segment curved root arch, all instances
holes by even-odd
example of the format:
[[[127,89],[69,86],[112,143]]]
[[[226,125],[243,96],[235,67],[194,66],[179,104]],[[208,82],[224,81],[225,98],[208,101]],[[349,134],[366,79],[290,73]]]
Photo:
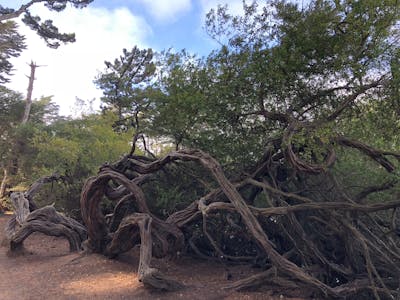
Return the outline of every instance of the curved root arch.
[[[139,268],[139,279],[146,287],[162,290],[177,290],[183,286],[179,283],[165,276],[157,270],[150,267],[150,263],[153,252],[155,256],[162,257],[168,254],[181,249],[183,245],[183,234],[176,225],[162,221],[153,215],[147,206],[145,197],[140,187],[132,180],[128,179],[125,175],[105,166],[97,177],[90,178],[85,184],[81,196],[81,207],[83,219],[88,229],[88,239],[85,245],[92,251],[101,253],[107,256],[112,257],[129,250],[137,244],[141,244]],[[125,188],[128,193],[120,201],[116,206],[112,218],[114,220],[121,220],[118,224],[114,223],[111,225],[117,229],[111,233],[110,229],[105,217],[102,213],[100,207],[100,202],[106,194],[106,187],[111,180],[120,184]],[[132,201],[139,212],[126,216],[122,215],[114,216],[124,212],[119,210],[121,202],[127,202]]]
[[[34,196],[44,184],[55,181],[63,180],[63,177],[56,174],[43,177],[34,182],[26,192],[13,192],[10,197],[14,210],[14,214],[7,224],[6,230],[6,240],[9,245],[12,252],[23,248],[23,243],[33,232],[39,232],[51,236],[64,237],[69,241],[70,251],[77,251],[81,250],[81,243],[87,238],[86,231],[83,225],[73,219],[66,216],[60,213],[52,206],[46,206],[39,209],[33,199]]]
[[[65,237],[69,243],[70,251],[80,251],[82,242],[86,239],[86,230],[81,224],[70,218],[64,216],[57,212],[53,206],[46,206],[36,210],[29,214],[22,225],[12,236],[10,242],[10,250],[14,251],[22,248],[23,241],[29,237],[33,232],[39,232],[50,236]]]
[[[295,128],[289,127],[285,133],[283,137],[283,143],[285,146],[285,153],[286,157],[293,168],[300,172],[304,172],[314,174],[318,174],[326,171],[329,167],[333,165],[336,159],[336,154],[332,146],[333,145],[325,145],[327,149],[324,161],[319,164],[308,162],[300,158],[295,152],[293,148],[293,140],[296,130]]]
[[[106,194],[106,187],[109,181],[113,180],[125,187],[129,194],[125,196],[125,201],[132,201],[138,209],[138,213],[144,213],[150,216],[154,225],[152,231],[156,245],[155,252],[155,256],[164,256],[168,253],[179,250],[183,245],[183,235],[176,225],[162,221],[151,213],[147,205],[145,197],[140,187],[132,180],[128,179],[125,175],[106,167],[97,176],[89,179],[84,185],[81,197],[81,208],[83,220],[87,227],[89,237],[87,243],[88,248],[95,252],[103,253],[110,256],[129,250],[135,244],[122,244],[121,241],[117,243],[111,236],[110,229],[100,208],[100,202]],[[113,218],[118,214],[117,205]],[[169,243],[168,240],[173,240],[175,243]],[[118,216],[121,220],[124,216]],[[114,224],[115,227],[120,224]]]

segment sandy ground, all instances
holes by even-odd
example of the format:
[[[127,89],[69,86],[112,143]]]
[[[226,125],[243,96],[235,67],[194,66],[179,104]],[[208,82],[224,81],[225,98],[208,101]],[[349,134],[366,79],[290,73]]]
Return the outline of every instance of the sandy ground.
[[[179,292],[164,293],[147,291],[138,281],[136,273],[139,259],[139,249],[136,248],[116,259],[112,260],[96,254],[86,255],[75,253],[69,253],[68,243],[65,239],[45,236],[39,233],[34,233],[24,242],[25,252],[21,256],[10,255],[6,246],[0,247],[0,300],[36,299],[175,299],[288,299],[281,296],[272,297],[265,293],[257,292],[241,293],[225,291],[221,288],[232,281],[248,276],[257,271],[248,267],[240,266],[232,266],[228,267],[218,264],[197,260],[187,257],[183,257],[176,261],[154,260],[153,264],[163,272],[183,283],[187,287]],[[10,216],[0,214],[0,241],[4,240],[4,231],[5,225]],[[227,271],[232,275],[232,279],[227,280]]]

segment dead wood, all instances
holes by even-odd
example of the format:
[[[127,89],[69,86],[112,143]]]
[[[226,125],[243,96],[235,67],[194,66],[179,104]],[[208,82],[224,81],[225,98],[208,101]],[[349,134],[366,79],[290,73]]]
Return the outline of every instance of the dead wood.
[[[59,175],[51,175],[39,179],[25,192],[13,192],[10,197],[14,210],[14,216],[8,221],[6,229],[6,238],[12,252],[22,248],[24,240],[30,236],[33,232],[40,232],[47,235],[60,237],[64,237],[69,241],[70,251],[77,251],[81,250],[81,244],[86,238],[86,231],[85,227],[73,219],[63,215],[56,211],[53,206],[47,206],[39,209],[33,199],[34,196],[43,184],[61,179]]]
[[[352,196],[343,190],[338,181],[328,170],[336,158],[333,148],[328,147],[324,162],[317,164],[301,160],[291,144],[292,135],[299,129],[289,125],[287,136],[281,139],[281,148],[275,152],[269,147],[264,156],[252,170],[234,181],[228,179],[219,163],[207,153],[197,150],[182,150],[173,152],[160,159],[148,159],[137,156],[125,157],[113,165],[103,165],[98,174],[86,181],[81,194],[81,210],[85,228],[78,223],[59,214],[51,206],[30,211],[33,201],[33,196],[41,184],[51,181],[51,177],[37,182],[27,193],[14,193],[12,197],[16,212],[15,218],[10,221],[8,229],[12,248],[17,249],[32,232],[37,231],[50,235],[63,236],[69,240],[71,250],[78,250],[87,233],[88,238],[84,243],[87,250],[103,254],[112,258],[140,244],[139,279],[147,288],[168,291],[180,289],[182,285],[151,267],[152,257],[175,257],[183,251],[190,251],[199,257],[213,261],[252,263],[263,266],[268,266],[268,270],[232,283],[227,288],[239,290],[270,287],[287,295],[295,295],[298,289],[311,297],[339,298],[352,297],[361,299],[365,296],[378,299],[389,299],[398,295],[399,282],[392,279],[400,277],[400,216],[400,201],[368,203],[368,195],[397,187],[398,181],[391,180],[383,184],[364,188]],[[180,168],[186,163],[197,164],[203,175],[207,173],[206,179],[185,170],[184,174],[199,182],[204,194],[183,208],[172,213],[165,219],[158,217],[149,207],[149,203],[158,199],[147,199],[145,185],[153,181],[158,171],[169,175],[168,168]],[[381,151],[358,142],[339,137],[337,143],[342,146],[355,148],[377,162],[389,172],[393,172],[397,165],[387,157],[400,158],[396,153]],[[276,171],[285,159],[291,171],[287,178],[277,180]],[[105,216],[100,207],[104,197],[115,203],[113,212]],[[261,197],[265,198],[263,207],[256,206],[256,200]],[[237,243],[242,246],[238,251]],[[381,216],[390,216],[383,220]]]
[[[111,169],[103,168],[99,175],[90,179],[86,182],[82,192],[81,201],[81,206],[82,216],[88,231],[88,240],[86,244],[92,251],[100,253],[105,253],[108,246],[112,239],[110,231],[104,215],[102,213],[100,207],[100,203],[105,193],[105,187],[110,180],[116,181],[127,189],[131,196],[125,198],[124,202],[131,201],[137,208],[137,212],[149,214],[152,218],[155,225],[153,232],[156,245],[154,250],[156,256],[164,256],[172,252],[178,251],[183,245],[183,235],[176,225],[162,221],[151,213],[147,205],[145,197],[141,189],[133,180],[129,180],[126,176]],[[123,212],[118,212],[120,205],[116,206],[117,211],[114,211],[114,220]],[[126,247],[122,247],[125,251],[130,250]],[[117,225],[113,223],[113,229]],[[173,241],[175,242],[168,242],[168,240]]]
[[[80,251],[82,242],[86,239],[86,230],[81,224],[71,218],[64,216],[57,212],[53,206],[46,206],[36,210],[28,215],[26,219],[10,238],[10,250],[14,251],[22,248],[23,241],[35,232],[39,232],[51,236],[64,237],[69,241],[70,251]]]
[[[152,246],[151,223],[151,219],[148,215],[142,214],[135,214],[125,221],[125,223],[137,223],[140,229],[141,242],[140,251],[140,259],[138,273],[139,277],[139,281],[143,282],[145,286],[160,290],[171,291],[175,291],[181,289],[183,285],[171,279],[164,275],[156,269],[150,267],[150,264],[152,256]]]
[[[146,164],[140,161],[132,159],[130,162],[132,170],[141,174],[148,174],[158,170],[167,164],[176,160],[189,161],[199,161],[214,176],[224,194],[230,201],[241,216],[244,223],[257,243],[266,253],[271,261],[278,269],[292,277],[307,284],[320,291],[325,295],[336,295],[330,287],[304,272],[300,267],[279,254],[276,250],[258,221],[234,186],[225,176],[220,166],[212,157],[198,150],[184,150],[171,153],[162,159],[151,162]],[[117,181],[125,186],[134,196],[139,212],[150,213],[147,207],[142,191],[131,181],[123,175],[112,170],[103,169],[97,177],[88,180],[84,188],[81,199],[82,213],[83,218],[88,229],[89,238],[88,242],[92,250],[104,253],[108,245],[111,241],[111,237],[104,218],[99,209],[99,205],[101,198],[104,194],[104,187],[106,182],[111,179]],[[162,244],[167,240],[162,238],[161,244],[164,249],[166,246]],[[159,221],[159,225],[163,225],[165,229],[165,223]],[[113,250],[117,247],[113,246]]]
[[[376,232],[380,225],[360,220],[360,216],[396,209],[400,206],[400,201],[370,204],[357,202],[371,193],[391,188],[396,182],[365,189],[353,200],[339,189],[334,177],[324,175],[322,180],[331,180],[331,189],[338,190],[338,194],[317,194],[325,200],[317,200],[312,194],[296,193],[282,190],[271,175],[273,155],[269,152],[252,173],[240,181],[233,183],[227,178],[218,162],[207,154],[198,150],[183,150],[174,152],[158,160],[146,160],[139,157],[126,158],[112,166],[104,166],[96,177],[90,178],[85,184],[81,198],[82,215],[88,230],[88,244],[92,250],[112,257],[128,250],[137,244],[141,243],[141,254],[139,270],[140,279],[147,287],[168,290],[180,286],[150,267],[151,255],[162,257],[183,249],[185,243],[198,256],[212,260],[217,257],[230,261],[252,261],[252,256],[230,255],[217,237],[223,233],[215,231],[208,218],[220,212],[240,215],[240,225],[232,221],[228,222],[232,232],[246,230],[249,238],[255,242],[258,253],[262,253],[273,267],[269,271],[232,283],[230,287],[238,290],[273,285],[283,290],[304,289],[310,296],[317,295],[332,298],[339,298],[370,291],[375,298],[395,295],[397,286],[387,278],[400,277],[399,269],[389,266],[399,264],[400,253],[398,241],[394,241],[386,229]],[[158,218],[149,210],[145,194],[140,186],[142,176],[148,177],[178,161],[183,162],[197,162],[214,177],[218,187],[186,207],[172,214],[164,221]],[[288,147],[289,161],[304,174],[325,172],[335,159],[334,152],[328,152],[326,162],[322,165],[311,165],[296,158],[293,148]],[[265,195],[269,207],[262,208],[249,205],[240,193],[254,186],[258,192],[252,196]],[[100,210],[100,203],[103,196],[117,202],[108,223]],[[350,283],[361,279],[369,283],[370,288],[355,289]],[[199,247],[206,240],[216,257],[209,257],[210,249],[203,251]],[[202,223],[200,236],[192,230],[199,227],[191,225]],[[110,190],[110,181],[120,184],[118,189]],[[397,217],[393,217],[392,223],[398,225]],[[387,162],[379,156],[379,163]],[[181,231],[186,231],[186,239]]]

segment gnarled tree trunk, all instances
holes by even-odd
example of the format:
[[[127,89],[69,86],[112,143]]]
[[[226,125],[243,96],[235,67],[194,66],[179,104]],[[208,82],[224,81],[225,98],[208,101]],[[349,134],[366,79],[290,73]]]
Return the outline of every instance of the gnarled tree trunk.
[[[218,162],[206,153],[196,150],[182,150],[173,152],[158,160],[143,159],[134,156],[125,158],[115,164],[103,166],[98,175],[89,179],[84,186],[81,198],[82,217],[88,229],[88,247],[94,251],[113,257],[141,242],[141,252],[139,276],[147,287],[158,288],[176,286],[161,276],[145,276],[154,272],[148,265],[152,254],[161,257],[182,249],[182,243],[186,244],[202,257],[206,256],[193,243],[194,234],[188,226],[194,222],[202,222],[203,236],[221,259],[246,261],[250,262],[258,257],[242,257],[226,254],[213,235],[223,236],[225,232],[212,232],[207,229],[207,219],[225,216],[233,232],[244,231],[247,238],[255,242],[259,254],[267,260],[270,269],[257,275],[235,282],[227,287],[239,290],[262,285],[271,286],[290,295],[291,291],[302,289],[309,297],[320,296],[331,298],[340,298],[371,293],[375,298],[396,296],[399,282],[394,279],[400,277],[400,255],[397,212],[400,201],[371,204],[364,204],[354,201],[341,193],[340,187],[324,171],[328,166],[309,165],[296,157],[293,149],[286,153],[294,165],[299,165],[305,179],[308,173],[321,175],[311,175],[324,181],[337,192],[308,197],[309,193],[292,193],[283,190],[271,179],[273,168],[274,153],[266,154],[253,173],[248,174],[240,181],[232,182],[227,178]],[[148,177],[180,161],[198,162],[213,176],[218,187],[181,210],[171,215],[164,221],[153,215],[148,208],[144,192],[139,185],[146,181]],[[390,169],[385,155],[397,155],[393,153],[383,153],[355,142],[343,140],[346,146],[355,147]],[[386,233],[369,214],[391,209],[397,210],[393,215],[392,230]],[[242,193],[246,188],[266,196],[268,207],[252,207]],[[116,203],[113,214],[106,217],[102,214],[99,204],[104,195]],[[360,197],[364,197],[370,193],[394,186],[391,185],[365,190]],[[332,150],[327,158],[326,165],[332,165],[335,155]],[[228,217],[228,213],[239,216],[241,226]],[[129,205],[136,213],[130,215],[126,209]],[[118,188],[113,188],[109,182],[121,184]],[[190,240],[183,240],[182,229]]]
[[[62,236],[69,240],[70,251],[77,251],[81,250],[81,244],[87,237],[86,231],[85,227],[73,219],[58,213],[53,206],[47,206],[39,209],[33,200],[33,196],[43,184],[59,179],[59,175],[52,175],[50,176],[41,178],[34,183],[27,192],[15,192],[10,195],[11,200],[14,210],[14,214],[7,224],[6,230],[6,238],[12,252],[23,248],[23,241],[35,232],[40,232],[47,235],[54,236]]]

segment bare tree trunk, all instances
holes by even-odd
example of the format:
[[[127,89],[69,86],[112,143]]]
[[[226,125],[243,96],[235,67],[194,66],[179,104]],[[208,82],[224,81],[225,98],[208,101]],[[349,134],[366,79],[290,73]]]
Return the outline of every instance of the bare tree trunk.
[[[32,61],[29,65],[31,70],[30,72],[29,81],[26,98],[24,114],[22,118],[21,123],[23,125],[27,123],[29,118],[32,104],[32,100],[33,86],[35,78],[35,72],[38,65]],[[14,157],[12,160],[12,169],[10,170],[11,174],[12,175],[16,175],[18,171],[19,167],[19,161],[18,157]],[[14,149],[19,146],[18,145],[19,141],[17,140],[13,147]]]
[[[7,179],[7,170],[4,166],[3,171],[3,177],[0,186],[0,199],[4,198],[5,194]],[[0,213],[4,211],[5,209],[5,208],[1,201],[0,202]]]
[[[30,66],[31,70],[29,78],[29,82],[28,86],[27,93],[25,108],[24,114],[22,119],[21,124],[26,124],[29,118],[32,102],[32,98],[33,86],[35,78],[35,73],[37,67],[38,67],[32,60],[29,66]]]
[[[8,175],[7,168],[4,167],[3,170],[3,176],[0,186],[0,198],[3,198],[5,196],[6,186]]]

